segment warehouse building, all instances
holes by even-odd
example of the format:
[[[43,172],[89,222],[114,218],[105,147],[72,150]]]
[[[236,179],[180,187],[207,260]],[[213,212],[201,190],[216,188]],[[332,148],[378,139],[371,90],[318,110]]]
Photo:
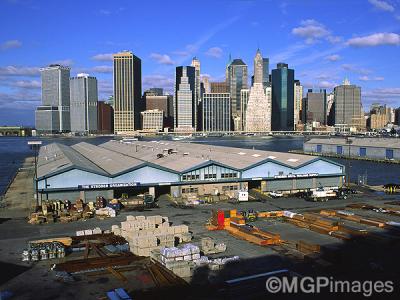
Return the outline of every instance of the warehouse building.
[[[40,199],[65,199],[74,200],[79,197],[87,201],[92,200],[101,195],[107,198],[120,197],[123,192],[132,195],[147,192],[155,196],[168,193],[175,197],[185,196],[185,194],[228,194],[238,190],[245,190],[256,187],[266,191],[295,191],[315,188],[320,186],[329,187],[340,187],[345,173],[344,166],[323,158],[288,153],[264,151],[169,141],[131,141],[127,143],[120,141],[110,141],[97,146],[84,142],[69,146],[54,143],[41,148],[38,163],[38,190]]]
[[[328,138],[314,138],[304,143],[303,148],[304,152],[317,153],[349,157],[362,157],[380,160],[400,160],[400,140],[395,138]]]

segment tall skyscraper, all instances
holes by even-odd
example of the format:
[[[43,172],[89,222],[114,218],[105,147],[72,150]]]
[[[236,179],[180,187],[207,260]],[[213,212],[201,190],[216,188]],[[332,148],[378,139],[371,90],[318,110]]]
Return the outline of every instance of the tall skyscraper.
[[[271,107],[270,88],[268,87],[264,88],[263,75],[263,59],[259,48],[254,59],[254,81],[253,85],[250,89],[249,95],[249,99],[247,104],[245,118],[245,130],[251,132],[265,132],[271,130]]]
[[[295,128],[301,119],[300,112],[301,114],[302,106],[303,90],[303,86],[301,85],[299,80],[295,80],[294,93],[294,122]]]
[[[269,79],[269,58],[263,58],[263,83],[264,87],[267,87],[270,80]]]
[[[174,107],[174,124],[175,130],[182,131],[195,131],[197,126],[196,122],[197,110],[197,103],[195,97],[195,67],[187,66],[180,66],[176,68],[175,92]]]
[[[129,51],[124,51],[113,55],[114,70],[113,74],[114,84],[114,132],[117,134],[131,134],[136,130],[140,129],[140,112],[143,108],[143,104],[141,98],[141,60]]]
[[[155,95],[152,93],[145,93],[144,99],[145,103],[146,110],[158,110],[163,111],[164,122],[164,126],[167,127],[173,127],[173,118],[174,114],[173,103],[173,96],[171,95]]]
[[[203,85],[204,89],[204,93],[209,93],[211,92],[211,88],[209,78],[208,76],[202,76],[201,78],[201,82]]]
[[[314,91],[310,88],[307,93],[306,100],[306,122],[309,123],[314,122],[318,122],[323,125],[327,125],[327,119],[326,106],[327,108],[326,99],[326,90],[322,89],[318,91]]]
[[[38,107],[35,112],[35,126],[38,131],[44,133],[58,133],[70,131],[70,88],[69,86],[70,68],[56,64],[53,64],[48,67],[41,69],[42,87],[42,105]]]
[[[211,93],[229,93],[230,91],[229,86],[227,82],[212,82],[211,81],[210,86]]]
[[[81,73],[74,77],[70,78],[70,105],[71,127],[71,132],[88,133],[93,133],[97,131],[98,127],[97,113],[98,97],[97,79],[88,75],[88,74]]]
[[[249,99],[250,90],[248,89],[242,89],[241,92],[240,104],[241,108],[240,123],[240,130],[243,131],[245,130],[246,122],[246,118],[247,106]]]
[[[294,131],[294,69],[289,69],[287,64],[283,63],[278,63],[277,68],[272,70],[272,130],[277,131]]]
[[[97,119],[98,125],[98,133],[103,134],[109,134],[113,133],[114,129],[113,119],[114,117],[113,108],[110,104],[106,103],[103,101],[99,101],[98,104],[98,115]]]
[[[240,103],[241,89],[248,89],[248,68],[246,64],[240,59],[235,59],[227,66],[227,81],[229,89],[231,96],[231,111],[234,122],[234,130],[240,130],[240,123],[241,125],[240,117],[241,113],[240,108]]]
[[[335,122],[335,126],[348,127],[365,128],[364,115],[362,110],[361,97],[361,88],[355,85],[351,85],[349,81],[345,79],[342,85],[335,87],[334,90],[335,115],[334,118]]]
[[[231,121],[231,115],[230,108],[231,110],[230,97],[230,93],[206,93],[203,95],[202,106],[202,114],[203,112],[202,121],[202,130],[208,132],[213,132],[230,131]]]

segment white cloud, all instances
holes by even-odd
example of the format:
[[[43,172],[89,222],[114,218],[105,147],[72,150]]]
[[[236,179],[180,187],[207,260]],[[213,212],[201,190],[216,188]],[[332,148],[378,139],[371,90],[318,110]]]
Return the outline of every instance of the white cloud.
[[[91,57],[92,60],[101,61],[112,61],[113,59],[113,54],[111,53],[105,53],[103,54],[98,54]]]
[[[372,71],[368,69],[358,67],[358,66],[350,64],[345,64],[341,65],[341,67],[343,70],[348,71],[350,72],[359,74],[364,75],[370,74]]]
[[[365,75],[358,78],[360,79],[358,80],[363,81],[383,81],[384,79],[385,78],[381,76],[371,77]]]
[[[1,44],[0,45],[0,49],[2,50],[6,50],[14,48],[18,48],[22,46],[22,42],[21,42],[18,40],[9,40],[7,41],[6,41]]]
[[[99,9],[99,13],[103,15],[110,15],[111,13],[111,11],[105,9],[101,9],[100,11]]]
[[[51,64],[57,64],[65,66],[72,66],[74,63],[75,62],[71,59],[66,59],[62,60],[56,60],[51,62]]]
[[[218,47],[212,47],[208,49],[205,53],[205,55],[216,58],[220,58],[222,56],[223,52],[224,51],[220,48]]]
[[[389,3],[385,1],[381,0],[369,0],[369,4],[370,3],[376,8],[380,10],[392,12],[394,11],[394,7]]]
[[[339,55],[335,54],[331,55],[330,55],[326,57],[325,58],[325,59],[330,61],[333,62],[340,60],[341,58]]]
[[[11,66],[8,66],[4,67],[0,67],[0,75],[13,76],[36,76],[40,75],[40,68],[38,67],[27,67]]]
[[[103,94],[108,95],[113,94],[113,85],[111,81],[102,80],[98,80],[98,88],[99,94]]]
[[[400,35],[395,33],[376,33],[366,36],[361,37],[357,37],[347,40],[347,44],[354,47],[368,47],[384,45],[400,45]]]
[[[20,81],[11,82],[10,85],[16,87],[30,89],[40,89],[41,87],[41,82],[36,80],[18,80]]]
[[[335,44],[342,42],[343,38],[339,36],[331,36],[333,35],[329,36],[326,38],[330,43]]]
[[[317,85],[318,85],[318,87],[322,88],[326,88],[333,89],[336,85],[337,87],[337,83],[328,81],[326,80],[322,80],[324,81],[320,81]]]
[[[13,93],[5,93],[0,92],[0,108],[2,109],[6,108],[19,109],[32,109],[40,104],[41,97],[39,93],[32,93],[30,90],[23,89]]]
[[[173,92],[174,88],[174,77],[171,73],[171,75],[151,74],[153,75],[148,75],[143,77],[143,88],[146,89],[153,87],[158,87],[163,88],[168,92]]]
[[[169,55],[156,53],[151,53],[150,55],[150,59],[151,58],[157,62],[157,63],[165,65],[172,65],[176,63],[171,59]]]
[[[113,71],[113,66],[103,65],[99,66],[96,66],[91,69],[92,72],[103,73],[112,73]]]
[[[310,44],[321,38],[328,36],[330,33],[325,27],[324,25],[320,23],[313,19],[309,19],[307,20],[303,20],[300,24],[301,26],[293,28],[292,30],[292,34],[306,39],[306,43]]]

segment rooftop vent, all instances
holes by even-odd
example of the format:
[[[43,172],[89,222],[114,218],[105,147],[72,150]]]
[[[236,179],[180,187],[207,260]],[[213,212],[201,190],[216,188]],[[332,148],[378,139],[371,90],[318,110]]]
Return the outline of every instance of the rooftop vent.
[[[286,161],[292,162],[296,162],[300,160],[298,159],[291,158]]]
[[[242,152],[240,152],[236,154],[240,155],[245,155],[247,153]]]
[[[184,156],[188,156],[190,154],[188,152],[184,152],[183,155]]]
[[[258,154],[254,154],[251,156],[256,157],[260,157],[262,155]]]
[[[276,159],[276,157],[274,156],[269,156],[266,158],[272,159]]]

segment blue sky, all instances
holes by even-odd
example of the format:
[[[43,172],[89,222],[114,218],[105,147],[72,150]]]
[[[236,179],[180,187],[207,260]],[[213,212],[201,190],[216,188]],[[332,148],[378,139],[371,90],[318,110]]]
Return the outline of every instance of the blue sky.
[[[112,94],[112,84],[111,53],[127,49],[142,59],[143,90],[149,87],[164,87],[168,92],[173,90],[175,65],[189,65],[193,55],[201,60],[201,73],[209,75],[211,80],[223,80],[228,56],[243,58],[252,74],[253,58],[258,46],[264,57],[270,57],[272,67],[281,60],[295,69],[295,75],[307,89],[323,87],[330,90],[347,76],[352,83],[362,86],[362,101],[366,110],[372,102],[381,102],[396,107],[400,106],[400,0],[351,0],[345,1],[323,0],[289,0],[285,1],[249,0],[153,1],[118,1],[0,0],[0,124],[34,125],[34,108],[40,104],[40,77],[39,68],[52,63],[60,63],[71,66],[71,77],[80,72],[88,72],[99,79],[99,98],[103,99]]]

